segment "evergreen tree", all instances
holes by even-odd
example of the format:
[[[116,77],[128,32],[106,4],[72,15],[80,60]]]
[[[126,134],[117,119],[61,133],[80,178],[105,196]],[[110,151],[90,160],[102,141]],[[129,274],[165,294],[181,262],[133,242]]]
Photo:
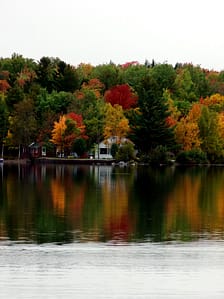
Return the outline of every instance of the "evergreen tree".
[[[143,82],[141,94],[139,94],[139,114],[137,112],[134,127],[132,123],[132,131],[133,133],[132,138],[138,149],[142,152],[148,154],[159,145],[166,146],[169,150],[175,145],[173,128],[167,126],[166,118],[169,116],[168,105],[164,97],[163,96],[162,91],[158,86],[157,82],[153,78],[149,78]]]

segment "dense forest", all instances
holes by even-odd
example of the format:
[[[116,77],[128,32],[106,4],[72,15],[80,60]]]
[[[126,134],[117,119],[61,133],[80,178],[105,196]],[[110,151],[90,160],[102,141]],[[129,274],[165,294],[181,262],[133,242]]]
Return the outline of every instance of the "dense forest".
[[[115,158],[122,160],[133,159],[136,152],[140,161],[155,163],[165,163],[173,156],[177,161],[187,163],[219,163],[224,162],[224,71],[219,72],[205,69],[191,64],[178,63],[174,66],[167,63],[159,63],[146,61],[143,65],[135,61],[117,65],[112,62],[95,66],[89,64],[81,63],[77,66],[73,66],[57,58],[43,57],[38,61],[14,53],[10,58],[0,58],[0,141],[1,153],[8,157],[15,156],[23,157],[29,145],[35,142],[47,148],[47,154],[55,156],[59,148],[66,156],[75,151],[79,157],[83,157],[94,150],[96,144],[111,137],[115,137],[111,152]]]

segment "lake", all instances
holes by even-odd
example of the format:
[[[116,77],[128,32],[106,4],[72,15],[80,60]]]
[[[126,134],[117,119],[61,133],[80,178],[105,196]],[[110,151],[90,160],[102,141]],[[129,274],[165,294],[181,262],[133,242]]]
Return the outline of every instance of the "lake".
[[[0,166],[0,274],[1,298],[224,298],[224,287],[222,279],[224,272],[224,167],[168,167],[154,168],[137,166],[133,167],[74,165],[29,165],[5,164]]]

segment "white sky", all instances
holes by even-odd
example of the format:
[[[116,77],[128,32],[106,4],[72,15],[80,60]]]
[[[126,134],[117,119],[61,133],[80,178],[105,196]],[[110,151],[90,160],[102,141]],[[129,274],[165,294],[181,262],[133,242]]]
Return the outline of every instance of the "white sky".
[[[133,61],[144,63],[146,59],[162,63],[166,61],[174,65],[177,62],[186,62],[210,69],[219,70],[224,70],[224,0],[109,0],[0,0],[0,57],[11,57],[12,53],[16,53],[38,60],[44,56],[57,57],[75,66],[82,62],[96,65],[112,61],[117,64]]]

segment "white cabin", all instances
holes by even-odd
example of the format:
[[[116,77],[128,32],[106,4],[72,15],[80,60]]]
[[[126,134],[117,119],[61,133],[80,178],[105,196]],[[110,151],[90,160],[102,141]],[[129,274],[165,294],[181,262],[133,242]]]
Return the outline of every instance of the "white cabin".
[[[111,148],[112,144],[117,143],[118,139],[118,137],[114,136],[109,138],[108,139],[103,141],[96,145],[94,158],[97,159],[113,159],[112,155],[111,154]],[[119,144],[125,143],[127,140],[128,139],[124,137],[119,140]]]

